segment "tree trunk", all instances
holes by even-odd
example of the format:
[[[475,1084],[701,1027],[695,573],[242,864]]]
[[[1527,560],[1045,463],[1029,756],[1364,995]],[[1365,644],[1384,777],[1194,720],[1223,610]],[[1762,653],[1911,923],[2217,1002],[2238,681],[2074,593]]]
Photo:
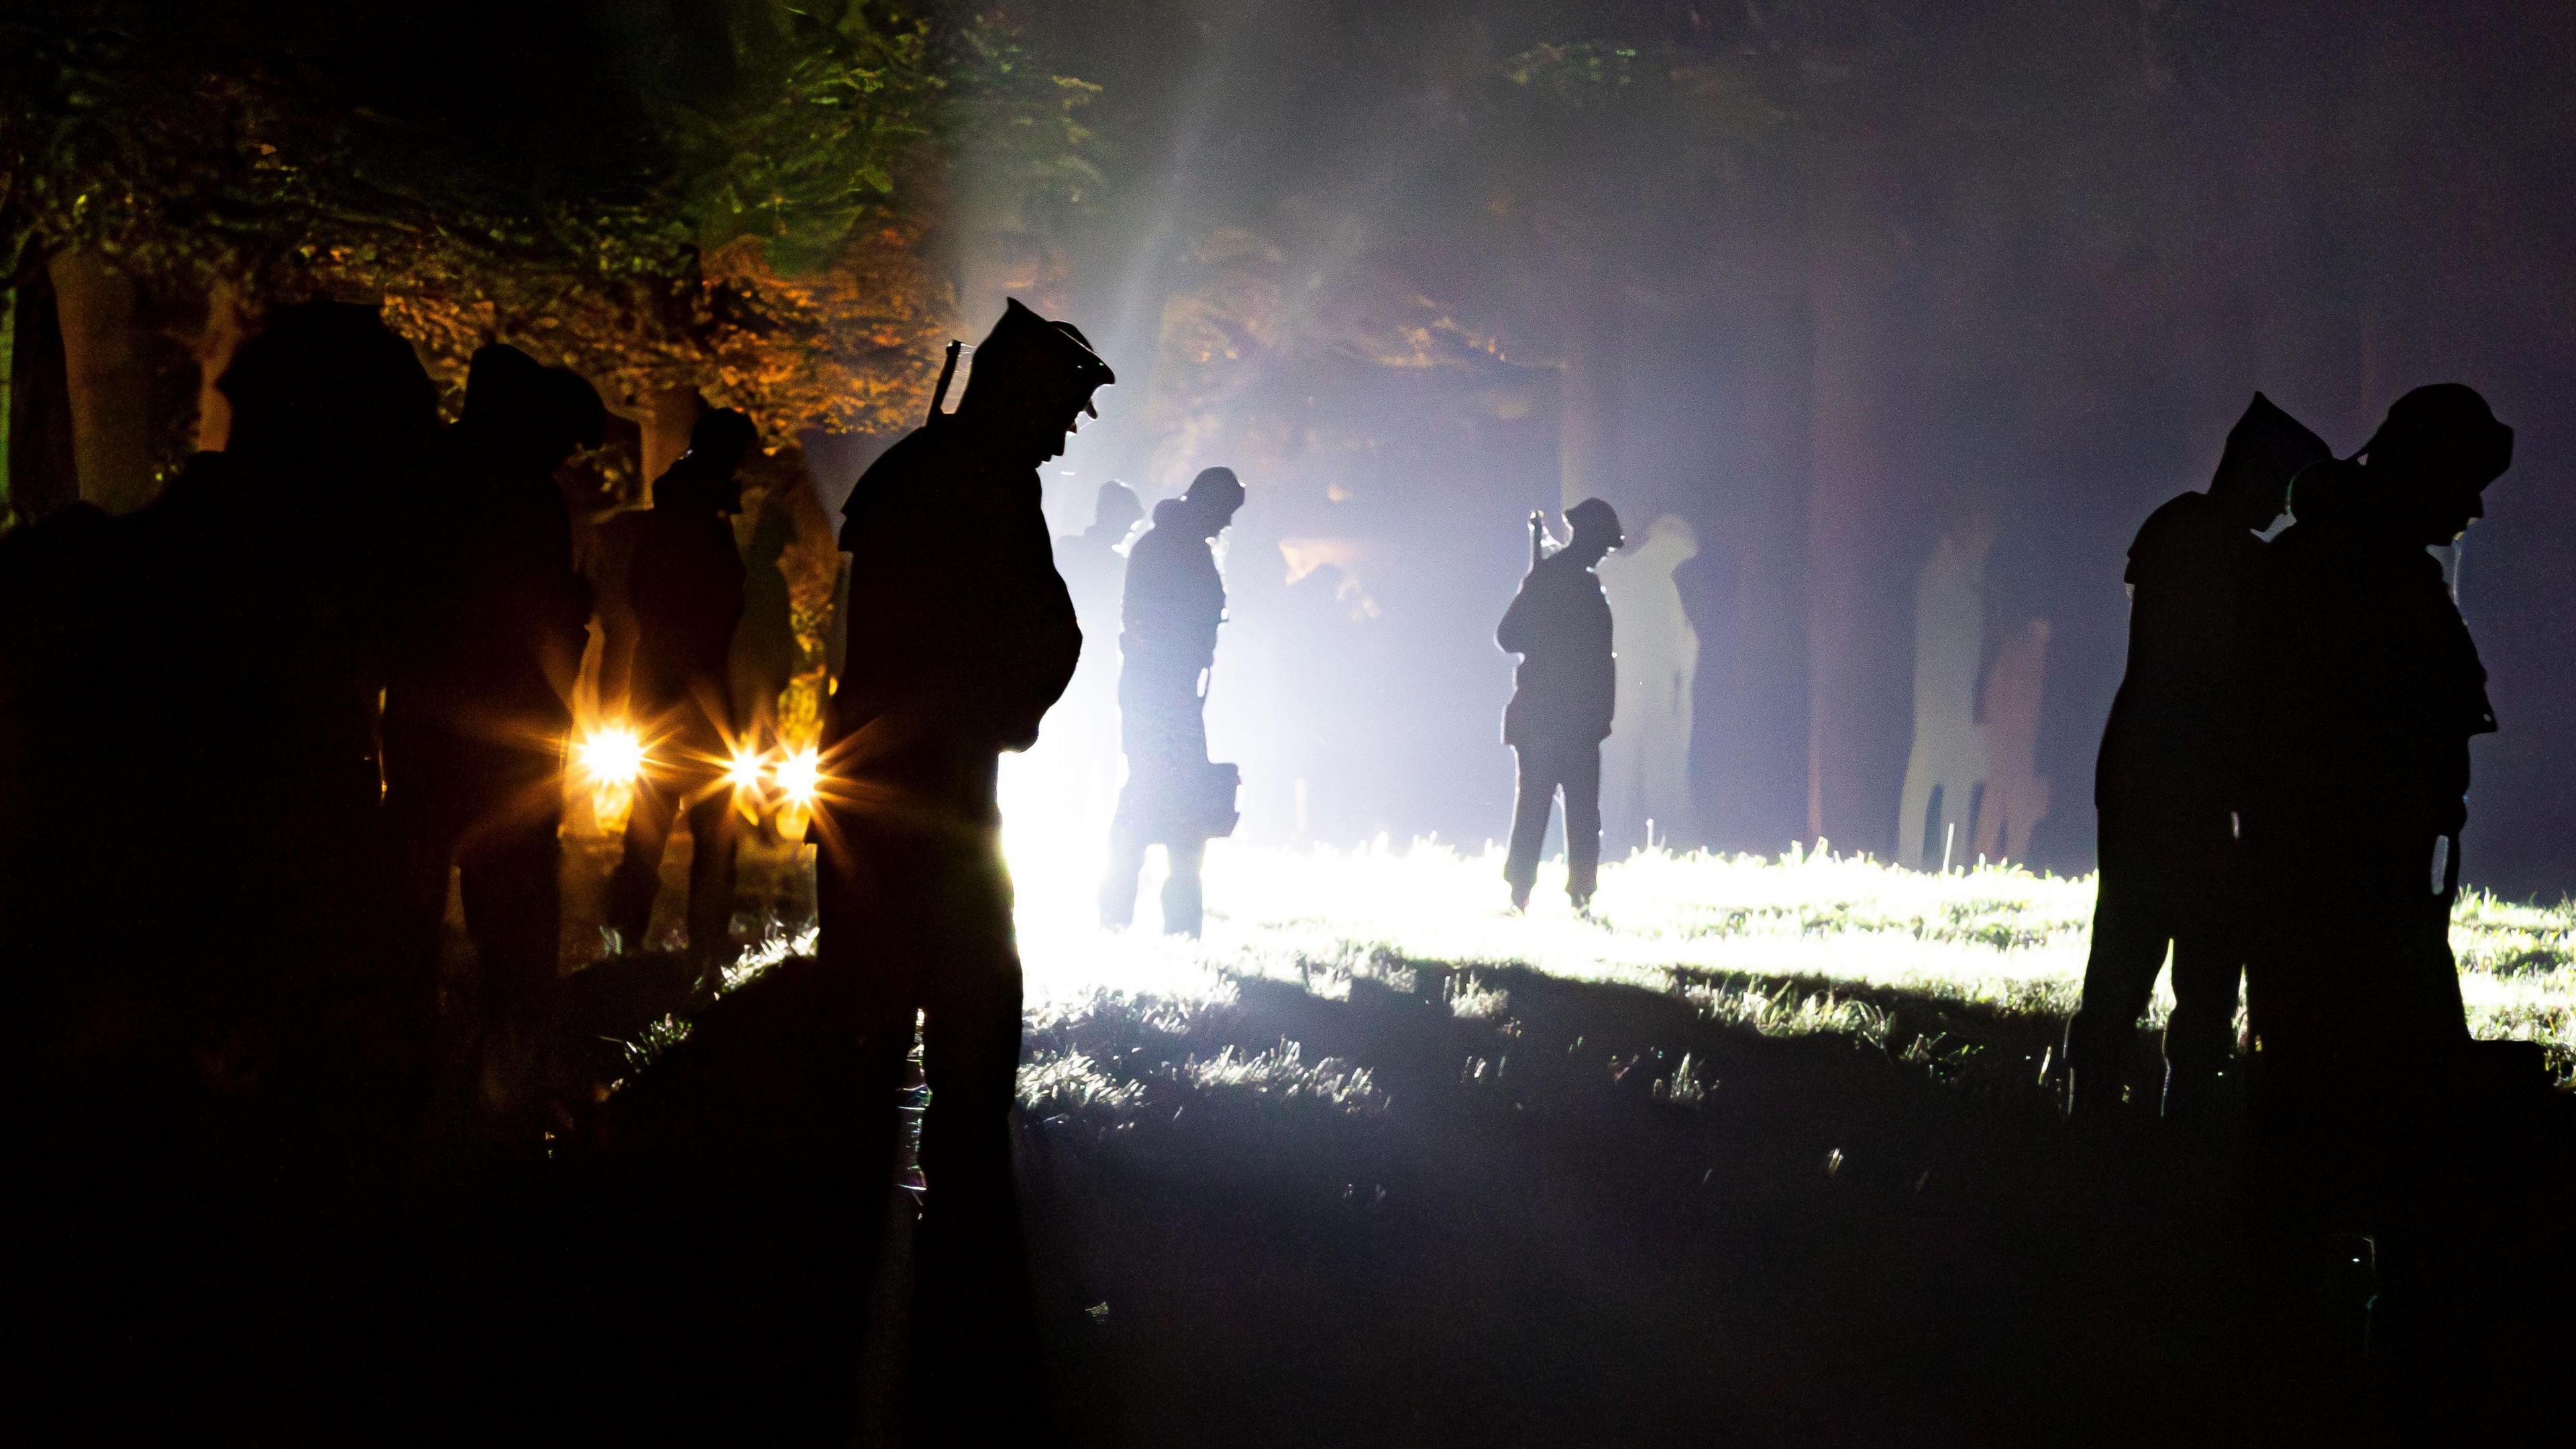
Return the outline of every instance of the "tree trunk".
[[[149,378],[136,319],[136,298],[132,281],[91,251],[63,251],[51,257],[48,268],[55,290],[70,395],[74,458],[80,498],[112,514],[130,513],[150,502],[155,490],[149,436]]]
[[[232,418],[229,400],[217,386],[246,336],[243,300],[239,286],[230,279],[219,279],[209,288],[206,319],[193,345],[200,378],[195,448],[202,452],[222,451],[227,445]]]
[[[12,420],[14,411],[15,347],[18,289],[13,278],[0,279],[0,530],[5,530],[19,521],[13,503],[12,482]]]
[[[1911,582],[1926,541],[1919,532],[1920,501],[1907,498],[1894,430],[1899,337],[1893,323],[1899,293],[1889,267],[1829,246],[1810,271],[1815,343],[1811,397],[1808,630],[1810,648],[1807,836],[1885,856],[1891,848],[1908,741],[1911,671],[1907,606]]]
[[[1713,842],[1732,849],[1776,852],[1811,831],[1806,783],[1809,641],[1807,630],[1812,343],[1804,285],[1765,290],[1744,308],[1735,334],[1749,352],[1735,369],[1745,470],[1727,517],[1735,568],[1733,610],[1737,626],[1728,676],[1710,695],[1718,709],[1708,727],[1715,749]]]

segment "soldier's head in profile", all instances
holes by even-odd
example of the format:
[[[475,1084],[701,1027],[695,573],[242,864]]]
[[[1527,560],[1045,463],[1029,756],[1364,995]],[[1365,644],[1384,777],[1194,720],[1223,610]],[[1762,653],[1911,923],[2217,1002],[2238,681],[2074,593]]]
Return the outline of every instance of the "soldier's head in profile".
[[[461,427],[488,456],[514,469],[550,473],[579,449],[599,446],[605,432],[606,410],[594,387],[567,369],[543,366],[515,347],[492,343],[477,350],[470,362]]]
[[[1092,396],[1098,388],[1115,383],[1114,373],[1072,324],[1044,319],[1015,299],[1007,301],[1005,313],[974,353],[967,388],[956,413],[1010,451],[1026,453],[1031,466],[1058,456],[1082,416],[1098,417]]]
[[[2444,383],[2419,387],[2399,398],[2362,452],[2368,471],[2393,521],[2412,541],[2441,546],[2455,542],[2482,513],[2482,490],[2510,466],[2514,431],[2497,420],[2482,395],[2464,384]]]
[[[2316,434],[2257,391],[2248,408],[2229,433],[2209,496],[2229,511],[2232,519],[2257,532],[2275,521],[2288,504],[2291,481],[2301,470],[2331,457],[2331,448]]]
[[[1221,466],[1205,469],[1197,475],[1181,497],[1194,527],[1205,537],[1212,538],[1229,526],[1246,497],[1246,490],[1232,470]]]
[[[1620,522],[1613,508],[1605,501],[1596,497],[1585,499],[1566,511],[1565,517],[1572,535],[1565,551],[1576,556],[1583,567],[1589,568],[1624,543]]]

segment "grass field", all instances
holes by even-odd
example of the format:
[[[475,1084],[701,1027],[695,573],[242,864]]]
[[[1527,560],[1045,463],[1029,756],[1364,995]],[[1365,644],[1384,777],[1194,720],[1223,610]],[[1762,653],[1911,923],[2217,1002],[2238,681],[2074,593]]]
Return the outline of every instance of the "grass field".
[[[2549,1353],[2534,1329],[2576,1280],[2562,1237],[2576,1169],[2562,1130],[2477,1233],[2444,1240],[2443,1280],[2512,1287],[2420,1394],[2360,1352],[2362,1304],[2314,1234],[2249,1231],[2243,1157],[2232,1138],[2157,1131],[2153,1033],[2129,1065],[2135,1108],[2113,1134],[2069,1133],[2057,1113],[2053,1058],[2082,973],[2093,883],[1992,868],[1928,875],[1830,855],[1763,860],[1645,852],[1607,865],[1591,917],[1576,917],[1549,876],[1526,917],[1506,910],[1498,857],[1429,843],[1344,850],[1216,846],[1209,858],[1205,941],[1161,937],[1148,880],[1139,930],[1105,933],[1091,924],[1097,855],[1023,829],[1011,841],[1027,987],[1019,1167],[1049,1394],[1068,1445],[2417,1443],[2392,1403],[2477,1436],[2524,1415]],[[773,941],[694,1024],[667,1017],[635,1044],[596,1161],[604,1187],[571,1191],[575,1221],[628,1213],[621,1242],[661,1243],[695,1223],[728,1223],[748,1246],[715,1260],[665,1256],[642,1302],[614,1287],[556,1293],[612,1332],[600,1383],[654,1382],[648,1428],[740,1432],[744,1393],[696,1394],[660,1323],[703,1318],[753,1335],[813,1287],[832,1223],[867,1185],[779,1186],[781,1165],[828,1158],[771,1128],[834,1098],[839,1046],[801,1049],[803,1007],[821,983],[808,938]],[[2543,1041],[2569,1071],[2572,911],[2469,897],[2454,926],[2476,1030]],[[845,1321],[760,1393],[782,1395],[864,1361],[869,1422],[885,1427],[889,1307],[880,1297],[866,1337]]]
[[[1576,916],[1563,899],[1561,864],[1552,864],[1527,916],[1508,911],[1495,850],[1468,855],[1434,842],[1343,851],[1266,849],[1219,841],[1208,858],[1206,941],[1178,942],[1142,930],[1107,934],[1091,926],[1082,857],[1013,844],[1032,1024],[1044,1037],[1073,1038],[1101,1011],[1173,1021],[1231,1000],[1242,981],[1288,982],[1329,999],[1346,995],[1354,979],[1410,985],[1417,968],[1436,968],[1454,1013],[1508,1019],[1510,1004],[1479,981],[1507,966],[1567,981],[1624,985],[1682,996],[1707,1016],[1765,1035],[1835,1034],[1918,1057],[1942,1052],[1921,1007],[1948,1002],[1998,1016],[2062,1021],[2078,1004],[2096,882],[1991,866],[1930,874],[1832,854],[1760,857],[1640,852],[1605,866],[1591,916]],[[2562,1079],[2576,1069],[2576,903],[2514,904],[2471,890],[2458,902],[2452,934],[2474,1035],[2542,1042]],[[1069,1049],[1030,1062],[1031,1093],[1118,1095],[1123,1062],[1067,1061]],[[2161,986],[2149,1020],[2158,1024],[2171,998]]]

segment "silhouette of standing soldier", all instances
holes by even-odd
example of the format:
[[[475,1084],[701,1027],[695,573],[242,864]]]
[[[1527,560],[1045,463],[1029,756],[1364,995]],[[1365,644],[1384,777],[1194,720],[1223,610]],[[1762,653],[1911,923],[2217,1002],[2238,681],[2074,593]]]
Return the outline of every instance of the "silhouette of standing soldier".
[[[643,947],[661,880],[662,858],[677,816],[685,811],[693,840],[686,918],[690,951],[710,988],[727,959],[734,878],[733,789],[727,771],[738,737],[730,700],[730,653],[744,609],[746,571],[729,520],[742,504],[736,471],[757,437],[749,417],[725,408],[703,415],[692,429],[690,448],[654,484],[653,505],[637,522],[624,584],[636,638],[627,702],[653,757],[628,820],[621,861],[609,884],[608,919],[632,950]]]
[[[1135,491],[1122,481],[1112,480],[1101,485],[1097,493],[1093,521],[1081,532],[1057,540],[1056,561],[1084,618],[1089,619],[1095,600],[1105,605],[1099,613],[1115,607],[1128,559],[1120,550],[1146,512]]]
[[[2073,1075],[2072,1109],[2080,1118],[2118,1107],[2122,1066],[2171,944],[2175,1006],[2167,1028],[2164,1110],[2180,1120],[2199,1115],[2230,1060],[2244,944],[2235,924],[2243,875],[2235,828],[2239,748],[2227,731],[2235,700],[2236,656],[2248,586],[2265,547],[2257,535],[2282,513],[2293,474],[2330,454],[2322,440],[2259,393],[2231,430],[2208,492],[2185,492],[2151,513],[2130,549],[2125,579],[2132,602],[2127,670],[2112,707],[2097,765],[2099,894],[2080,1011],[2070,1024],[2065,1052]]]
[[[1057,455],[1112,373],[1078,331],[1012,303],[978,350],[962,404],[900,440],[859,481],[846,508],[841,545],[851,556],[845,675],[835,695],[819,897],[822,968],[838,979],[863,1040],[867,1146],[880,1195],[891,1175],[897,1086],[919,1012],[930,1099],[919,1158],[929,1187],[914,1292],[918,1410],[933,1417],[969,1419],[1026,1415],[1035,1347],[1011,1169],[1011,1125],[1021,1028],[1021,976],[995,791],[1000,754],[1027,749],[1075,670],[1082,639],[1041,512],[1038,466]]]
[[[385,720],[386,807],[397,832],[413,936],[434,944],[451,865],[459,869],[466,926],[479,956],[478,998],[486,1027],[534,1006],[553,983],[559,958],[561,770],[572,722],[569,698],[587,636],[589,590],[574,568],[569,512],[553,473],[579,448],[598,445],[606,416],[597,392],[569,371],[544,367],[513,347],[490,344],[471,359],[463,416],[443,435],[429,490],[415,511],[408,658],[389,689]]]
[[[1587,908],[1596,886],[1600,844],[1600,749],[1612,729],[1616,696],[1612,614],[1594,568],[1623,541],[1617,515],[1605,501],[1590,497],[1565,513],[1572,537],[1564,547],[1534,563],[1497,629],[1496,640],[1504,651],[1523,655],[1503,725],[1503,741],[1514,748],[1518,765],[1518,789],[1506,873],[1515,909],[1526,909],[1556,794],[1564,795],[1570,897],[1578,911]]]
[[[1114,648],[1088,650],[1065,694],[1050,715],[1048,753],[1059,765],[1057,776],[1072,793],[1068,799],[1089,819],[1096,805],[1115,798],[1117,762],[1115,699],[1119,661]],[[1104,641],[1115,637],[1127,562],[1127,541],[1145,515],[1144,505],[1125,483],[1113,480],[1098,487],[1092,522],[1082,531],[1055,540],[1055,563],[1065,580],[1086,639]]]
[[[2334,1153],[2340,1143],[2370,1157],[2422,1144],[2461,1067],[2469,1038],[2447,928],[2457,884],[2471,738],[2496,729],[2476,648],[2428,547],[2453,544],[2481,514],[2481,490],[2510,465],[2513,434],[2469,387],[2439,383],[2400,398],[2355,462],[2317,464],[2299,475],[2291,497],[2296,521],[2265,552],[2253,580],[2244,717],[2253,769],[2242,826],[2261,905],[2249,968],[2250,1013],[2263,1046],[2264,1094]]]
[[[1216,467],[1201,471],[1181,497],[1156,504],[1151,528],[1130,548],[1123,594],[1118,696],[1121,742],[1130,772],[1112,826],[1110,859],[1098,906],[1103,925],[1126,926],[1131,920],[1146,846],[1161,843],[1168,852],[1169,872],[1162,894],[1164,931],[1196,937],[1204,925],[1201,873],[1207,839],[1230,832],[1234,821],[1233,767],[1214,765],[1208,759],[1204,716],[1205,686],[1225,612],[1225,591],[1212,546],[1244,501],[1245,490],[1231,469]]]

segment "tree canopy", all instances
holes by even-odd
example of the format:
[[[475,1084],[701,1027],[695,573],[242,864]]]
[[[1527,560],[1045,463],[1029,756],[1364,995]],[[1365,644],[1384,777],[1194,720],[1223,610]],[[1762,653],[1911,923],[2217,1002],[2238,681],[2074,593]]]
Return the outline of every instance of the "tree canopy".
[[[189,10],[94,0],[46,7],[0,32],[0,203],[8,251],[90,248],[149,288],[199,294],[218,281],[257,301],[323,293],[370,297],[452,377],[475,344],[503,339],[582,372],[614,396],[685,386],[751,412],[774,438],[808,428],[884,428],[916,408],[948,297],[929,256],[948,146],[964,135],[1024,152],[1032,184],[1081,185],[1085,87],[1047,74],[997,20],[855,0],[590,5],[570,0],[469,1],[428,11],[219,1]]]

